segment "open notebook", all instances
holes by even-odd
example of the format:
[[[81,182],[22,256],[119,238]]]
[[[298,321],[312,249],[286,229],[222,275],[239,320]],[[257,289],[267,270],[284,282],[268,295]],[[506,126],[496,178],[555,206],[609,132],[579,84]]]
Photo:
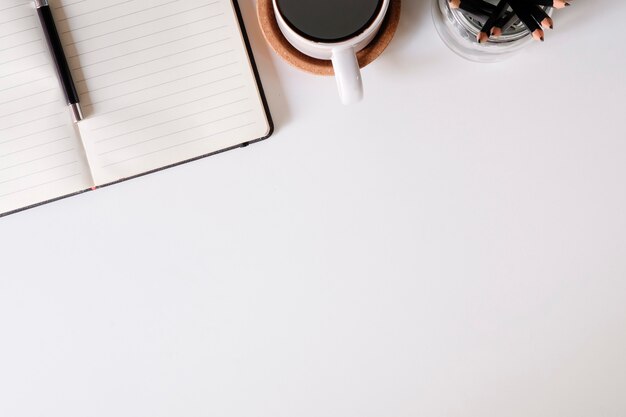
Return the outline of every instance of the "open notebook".
[[[49,0],[77,87],[86,119],[77,125],[73,125],[52,65],[35,9],[30,0],[0,0],[0,216],[36,205],[263,139],[271,135],[272,125],[238,8],[234,0]]]

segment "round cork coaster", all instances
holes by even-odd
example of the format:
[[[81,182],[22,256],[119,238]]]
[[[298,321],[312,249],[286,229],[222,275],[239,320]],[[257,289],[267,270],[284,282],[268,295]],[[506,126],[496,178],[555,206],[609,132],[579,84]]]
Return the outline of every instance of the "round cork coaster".
[[[257,7],[258,17],[262,31],[266,40],[277,54],[289,63],[302,70],[315,75],[332,76],[334,73],[331,61],[312,58],[299,51],[288,42],[281,32],[275,17],[272,0],[258,0]],[[380,56],[392,40],[399,25],[401,10],[401,0],[391,0],[385,19],[377,35],[369,45],[357,54],[358,61],[361,68],[367,66]]]

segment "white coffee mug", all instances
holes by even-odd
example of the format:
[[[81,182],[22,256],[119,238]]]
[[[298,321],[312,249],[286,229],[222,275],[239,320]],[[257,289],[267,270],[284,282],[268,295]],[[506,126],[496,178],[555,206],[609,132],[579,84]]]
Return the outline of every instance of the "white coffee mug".
[[[377,15],[363,31],[349,39],[334,43],[318,42],[305,38],[292,29],[281,14],[276,0],[272,0],[275,13],[279,28],[289,43],[304,54],[317,59],[332,61],[339,92],[342,102],[347,105],[361,101],[363,97],[363,86],[361,73],[356,54],[371,43],[381,27],[389,7],[390,0],[383,0],[382,5]]]

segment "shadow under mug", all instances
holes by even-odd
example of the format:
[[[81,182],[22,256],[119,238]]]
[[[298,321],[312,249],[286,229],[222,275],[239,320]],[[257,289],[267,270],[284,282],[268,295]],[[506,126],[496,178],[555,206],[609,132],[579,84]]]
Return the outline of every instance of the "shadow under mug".
[[[357,53],[369,45],[376,35],[381,27],[389,7],[390,0],[378,0],[375,12],[364,21],[358,31],[347,36],[338,35],[336,39],[316,39],[309,37],[303,29],[299,28],[282,13],[279,3],[285,0],[272,0],[275,14],[279,28],[289,43],[302,53],[313,58],[332,61],[340,97],[343,104],[348,105],[361,101],[363,97],[363,86],[360,68],[357,58]],[[353,7],[359,7],[360,1],[352,1]],[[315,23],[324,25],[324,21]],[[308,0],[294,0],[304,2]],[[339,20],[342,16],[336,16]]]

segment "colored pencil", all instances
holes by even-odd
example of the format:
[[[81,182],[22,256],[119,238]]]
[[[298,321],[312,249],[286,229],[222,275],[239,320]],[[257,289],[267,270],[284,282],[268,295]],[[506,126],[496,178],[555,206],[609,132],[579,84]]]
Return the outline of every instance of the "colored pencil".
[[[531,8],[532,4],[528,4],[525,0],[510,0],[510,5],[513,10],[528,29],[531,32],[533,39],[538,40],[544,41],[544,33],[543,31],[533,17],[531,13]]]
[[[551,7],[559,9],[563,8],[570,5],[570,3],[569,3],[564,0],[529,0],[529,2],[538,5]]]
[[[494,11],[496,6],[495,6],[491,3],[484,0],[463,0],[465,3],[470,4],[487,12],[490,13]]]
[[[505,32],[514,24],[520,20],[515,13],[516,12],[511,11],[506,13],[497,21],[492,30],[491,35],[495,37],[501,36]]]
[[[492,5],[482,0],[450,0],[449,2],[451,9],[460,9],[472,13],[479,15],[483,15],[488,16],[494,11],[495,7]]]
[[[553,29],[553,21],[551,18],[540,6],[534,5],[531,9],[531,13],[533,17],[542,27],[547,28]]]
[[[486,22],[483,26],[481,30],[477,35],[477,40],[480,44],[486,42],[489,38],[492,32],[492,30],[498,20],[506,11],[508,7],[508,0],[499,0],[494,12],[490,15]]]

